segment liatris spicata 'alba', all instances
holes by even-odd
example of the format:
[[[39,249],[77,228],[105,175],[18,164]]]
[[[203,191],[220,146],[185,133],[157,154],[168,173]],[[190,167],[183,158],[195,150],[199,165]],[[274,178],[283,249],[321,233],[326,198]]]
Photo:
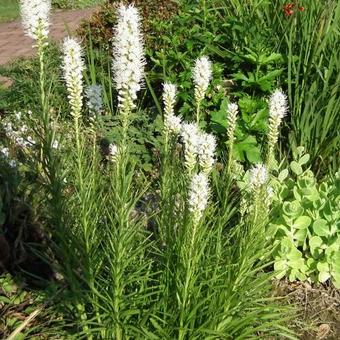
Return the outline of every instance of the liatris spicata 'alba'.
[[[261,187],[267,183],[268,177],[267,169],[265,165],[261,164],[256,164],[255,166],[251,168],[250,173],[250,189],[253,190],[257,190],[257,188]]]
[[[110,143],[112,144],[109,144],[108,151],[108,159],[113,162],[115,162],[117,160],[118,156],[119,149],[118,149],[117,145],[113,144],[115,143]]]
[[[216,146],[216,139],[212,134],[208,134],[208,133],[203,132],[199,134],[198,149],[199,164],[203,172],[207,175],[210,173],[213,167],[215,160],[214,158]]]
[[[257,224],[261,223],[266,220],[268,213],[268,204],[265,198],[268,194],[268,185],[267,187],[268,179],[268,172],[266,166],[262,164],[256,164],[250,171],[250,177],[249,182],[250,186],[249,207],[249,212],[251,213],[250,220],[252,223]]]
[[[20,0],[20,11],[22,19],[22,22],[26,35],[37,41],[42,40],[46,40],[48,36],[50,23],[49,18],[51,7],[51,0]]]
[[[188,209],[192,216],[194,223],[198,223],[202,216],[207,206],[208,201],[209,197],[209,183],[207,175],[201,172],[202,173],[196,174],[192,177],[189,189],[188,198]]]
[[[228,163],[228,173],[232,169],[233,163],[232,164],[233,149],[235,138],[235,134],[236,124],[238,112],[238,108],[237,104],[233,103],[228,104],[227,117],[228,126],[227,130],[227,134],[229,146]]]
[[[181,129],[181,133],[180,133],[184,143],[184,151],[185,165],[187,169],[189,174],[191,174],[195,167],[197,163],[197,159],[199,143],[200,140],[199,135],[199,131],[197,125],[193,123],[183,123]]]
[[[199,124],[200,114],[200,105],[205,96],[207,90],[209,85],[209,83],[212,77],[212,67],[211,62],[207,56],[202,56],[196,60],[195,65],[193,69],[193,78],[195,86],[195,98],[197,107],[196,118],[196,123]]]
[[[279,132],[279,127],[283,118],[284,118],[287,113],[287,98],[285,94],[281,90],[277,89],[270,97],[269,102],[269,128],[268,139],[267,160],[266,164],[270,170],[271,165],[275,158],[274,155],[274,148],[278,140]]]
[[[68,97],[71,108],[71,115],[78,120],[81,115],[82,105],[83,81],[83,75],[82,73],[85,67],[84,65],[83,54],[82,48],[77,40],[68,37],[64,40],[62,49],[63,51],[63,74],[68,92]]]
[[[141,89],[141,85],[143,81],[145,61],[144,56],[142,35],[140,30],[141,22],[140,17],[137,9],[131,5],[120,5],[118,12],[118,21],[116,27],[114,28],[113,51],[113,73],[114,81],[118,94],[118,103],[121,113],[127,115],[135,106],[135,101],[137,98],[137,92]]]
[[[175,116],[174,111],[174,107],[176,99],[176,85],[169,83],[164,83],[163,88],[163,92],[164,114],[164,129],[166,133],[166,134],[171,133],[175,134],[175,135],[179,133],[181,128],[181,121],[180,117]]]

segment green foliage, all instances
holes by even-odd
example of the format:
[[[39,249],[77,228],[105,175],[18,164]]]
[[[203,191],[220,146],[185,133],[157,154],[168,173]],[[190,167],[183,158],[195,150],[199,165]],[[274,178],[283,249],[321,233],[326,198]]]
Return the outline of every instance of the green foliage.
[[[0,7],[0,23],[7,22],[16,19],[19,15],[19,8],[18,1],[16,0],[1,0]]]
[[[274,256],[275,261],[274,268],[278,273],[278,277],[288,276],[291,281],[308,279],[314,282],[324,282],[330,278],[336,287],[340,287],[340,181],[339,174],[322,182],[318,183],[312,171],[308,169],[304,169],[309,160],[309,155],[304,153],[304,149],[299,147],[294,161],[290,162],[290,167],[281,171],[273,185],[276,193],[274,200],[273,219],[268,230],[269,237],[275,237],[276,249]]]
[[[52,3],[53,7],[63,9],[86,8],[87,7],[89,7],[99,5],[105,2],[107,0],[52,0]]]
[[[28,110],[34,111],[39,105],[40,96],[39,93],[39,59],[35,56],[34,58],[25,60],[25,59],[15,61],[11,64],[3,66],[0,66],[0,74],[10,78],[13,80],[13,84],[8,88],[0,88],[0,111],[5,112],[12,113],[13,111]],[[47,72],[49,73],[48,86],[53,93],[48,99],[51,105],[51,109],[59,113],[65,113],[67,107],[64,99],[65,95],[65,90],[61,83],[60,78],[61,74],[60,67],[60,54],[59,49],[56,44],[50,44],[46,52],[49,62],[47,66]]]

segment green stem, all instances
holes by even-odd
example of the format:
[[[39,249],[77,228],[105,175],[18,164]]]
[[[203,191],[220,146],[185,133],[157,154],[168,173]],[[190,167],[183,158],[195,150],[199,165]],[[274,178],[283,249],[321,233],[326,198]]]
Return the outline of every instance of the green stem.
[[[199,100],[197,103],[196,116],[196,120],[197,126],[199,126],[200,118],[200,106],[201,102]]]

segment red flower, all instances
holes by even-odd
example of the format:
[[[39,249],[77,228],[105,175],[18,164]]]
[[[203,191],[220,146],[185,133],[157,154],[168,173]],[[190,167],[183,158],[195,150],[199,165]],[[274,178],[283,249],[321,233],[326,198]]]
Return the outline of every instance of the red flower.
[[[291,16],[294,12],[293,7],[294,9],[295,5],[294,3],[289,3],[283,6],[283,10],[286,16]]]
[[[301,5],[298,9],[300,10],[298,11],[302,11],[301,12],[305,10],[306,9],[302,6]]]

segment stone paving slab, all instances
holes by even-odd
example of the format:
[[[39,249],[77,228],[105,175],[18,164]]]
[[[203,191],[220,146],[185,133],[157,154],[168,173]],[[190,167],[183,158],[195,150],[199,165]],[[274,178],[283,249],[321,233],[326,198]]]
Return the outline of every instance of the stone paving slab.
[[[34,54],[34,50],[32,48],[33,40],[25,35],[20,21],[11,22],[0,24],[0,65],[3,65],[19,57],[28,57]],[[89,18],[96,8],[90,8],[88,9],[61,11],[54,11],[51,17],[50,38],[55,41],[59,41],[70,33],[72,35],[83,19]]]

